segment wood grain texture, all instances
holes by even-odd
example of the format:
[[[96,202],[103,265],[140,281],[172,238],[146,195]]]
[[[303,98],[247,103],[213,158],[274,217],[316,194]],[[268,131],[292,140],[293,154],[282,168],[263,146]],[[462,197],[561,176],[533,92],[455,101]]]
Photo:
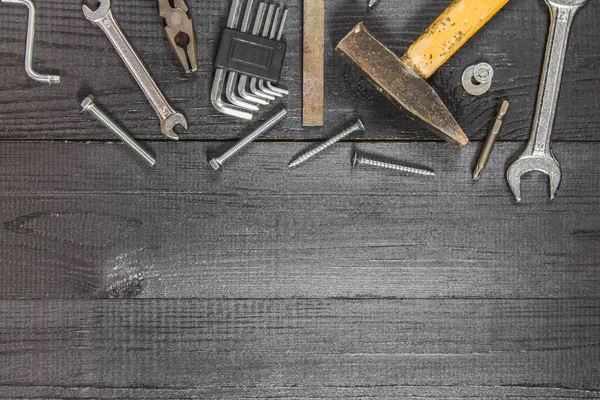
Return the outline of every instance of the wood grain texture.
[[[174,398],[249,399],[261,398],[318,399],[478,398],[587,399],[600,398],[600,301],[594,300],[422,300],[365,299],[356,301],[319,299],[261,300],[167,300],[150,299],[111,301],[2,301],[0,307],[0,396],[7,398]]]
[[[38,26],[34,65],[40,70],[61,74],[64,83],[51,87],[38,84],[26,77],[23,67],[26,23],[26,8],[3,4],[0,8],[0,139],[112,139],[110,133],[78,111],[80,100],[91,92],[103,106],[135,136],[162,141],[157,118],[145,98],[102,32],[82,17],[80,1],[46,0],[38,4]],[[327,116],[323,130],[302,130],[302,75],[301,62],[302,34],[302,0],[288,0],[289,20],[285,34],[289,52],[283,70],[283,81],[291,88],[291,95],[285,100],[291,115],[281,128],[273,131],[266,137],[289,139],[324,138],[358,112],[371,127],[366,136],[376,138],[408,139],[415,138],[436,140],[435,136],[425,131],[393,106],[339,56],[333,54],[333,46],[361,19],[374,35],[400,56],[407,48],[448,5],[448,0],[405,0],[399,8],[397,2],[384,0],[368,15],[364,0],[326,1],[326,60],[325,85]],[[431,82],[471,139],[478,140],[485,137],[499,99],[508,98],[514,106],[507,118],[503,137],[508,140],[524,140],[528,137],[533,115],[549,21],[547,8],[542,0],[511,1],[433,77]],[[192,125],[182,139],[230,139],[238,136],[246,123],[220,114],[212,107],[209,97],[213,71],[212,64],[221,30],[225,24],[229,3],[221,0],[206,0],[201,7],[190,3],[190,13],[196,23],[199,60],[198,75],[185,76],[168,45],[155,2],[142,0],[113,1],[115,16],[160,86],[176,108],[184,112]],[[600,74],[600,43],[597,39],[600,22],[600,3],[591,0],[576,17],[569,48],[554,140],[598,140],[600,128]],[[495,69],[495,82],[488,95],[478,98],[467,95],[460,85],[460,76],[467,66],[482,61],[488,61]]]
[[[220,174],[212,171],[205,161],[207,151],[218,151],[228,143],[153,143],[159,162],[157,170],[150,170],[120,145],[73,143],[5,143],[0,149],[1,225],[0,238],[0,298],[86,298],[139,297],[238,298],[339,297],[448,298],[597,298],[600,294],[600,183],[599,144],[554,144],[555,152],[563,167],[564,182],[554,203],[547,200],[547,179],[536,174],[524,180],[525,205],[516,206],[503,177],[507,163],[522,151],[522,143],[499,144],[480,183],[472,183],[470,173],[477,154],[477,145],[460,151],[449,144],[421,143],[340,144],[325,156],[295,170],[287,170],[287,162],[308,146],[288,143],[259,143],[228,163]],[[423,180],[371,169],[351,170],[350,157],[354,146],[364,151],[432,167],[439,174],[435,180]]]
[[[325,0],[304,0],[303,15],[304,24],[303,27],[303,126],[311,127],[318,126],[323,126],[324,120],[324,96],[325,52],[324,48],[325,44]]]

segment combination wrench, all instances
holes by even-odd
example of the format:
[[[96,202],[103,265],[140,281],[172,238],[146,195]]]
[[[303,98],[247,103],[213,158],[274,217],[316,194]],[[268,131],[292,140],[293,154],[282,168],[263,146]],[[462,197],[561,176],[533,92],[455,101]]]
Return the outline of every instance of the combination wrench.
[[[586,4],[588,0],[545,0],[549,8],[551,19],[550,30],[543,69],[533,125],[529,141],[525,150],[519,158],[508,168],[506,176],[508,184],[517,202],[521,202],[521,177],[528,172],[539,171],[549,176],[550,186],[550,199],[553,199],[560,185],[562,176],[561,167],[552,153],[550,145],[552,131],[555,119],[569,35],[574,18],[578,10]]]
[[[186,118],[180,113],[176,112],[170,105],[156,84],[141,60],[129,42],[120,28],[112,13],[110,0],[97,0],[100,6],[94,11],[85,5],[82,8],[84,16],[102,29],[135,79],[147,98],[160,120],[161,131],[167,138],[175,140],[179,139],[178,135],[174,132],[174,126],[180,125],[187,129],[188,125]]]

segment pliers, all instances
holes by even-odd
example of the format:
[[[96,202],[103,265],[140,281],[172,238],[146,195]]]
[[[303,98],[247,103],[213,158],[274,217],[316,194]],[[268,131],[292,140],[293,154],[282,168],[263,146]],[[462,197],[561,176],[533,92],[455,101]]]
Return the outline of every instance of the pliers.
[[[166,24],[165,29],[170,44],[173,51],[188,73],[197,71],[197,52],[195,32],[192,20],[188,16],[188,10],[185,0],[174,0],[174,8],[171,4],[170,0],[158,0],[160,16],[165,19]]]

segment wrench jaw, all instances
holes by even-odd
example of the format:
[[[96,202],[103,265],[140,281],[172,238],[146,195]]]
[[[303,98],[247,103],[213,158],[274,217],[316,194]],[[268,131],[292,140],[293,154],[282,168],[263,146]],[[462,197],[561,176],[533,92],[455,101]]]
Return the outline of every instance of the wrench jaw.
[[[82,8],[83,13],[86,19],[92,22],[97,22],[104,18],[111,10],[111,4],[110,0],[97,0],[100,6],[95,10],[91,10],[88,6],[84,4]]]
[[[553,200],[559,188],[561,182],[562,176],[561,168],[558,162],[551,156],[522,156],[509,167],[506,175],[508,184],[517,202],[520,203],[522,199],[521,194],[521,177],[527,173],[536,171],[546,174],[549,178],[550,200]]]
[[[188,129],[188,123],[186,119],[183,115],[179,113],[175,113],[166,118],[166,120],[161,125],[161,130],[164,135],[168,138],[176,141],[180,139],[178,135],[174,131],[175,126],[179,125],[183,127],[184,129]]]

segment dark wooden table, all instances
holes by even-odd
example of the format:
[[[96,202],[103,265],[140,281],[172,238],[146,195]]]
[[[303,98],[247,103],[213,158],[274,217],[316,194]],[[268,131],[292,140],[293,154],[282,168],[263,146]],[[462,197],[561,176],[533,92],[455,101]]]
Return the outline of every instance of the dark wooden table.
[[[101,31],[82,17],[79,0],[37,0],[36,70],[61,74],[64,83],[50,87],[29,80],[23,69],[27,9],[0,3],[0,398],[179,398],[254,399],[347,398],[542,399],[600,398],[600,2],[593,0],[576,17],[568,53],[553,146],[565,178],[555,201],[548,202],[546,177],[533,174],[524,181],[525,204],[516,205],[504,180],[505,169],[524,147],[531,124],[549,20],[543,0],[513,0],[430,80],[474,142],[462,150],[438,140],[392,106],[333,51],[336,42],[359,20],[399,55],[448,4],[448,0],[385,0],[368,15],[363,0],[327,0],[326,126],[322,129],[301,129],[301,0],[288,1],[290,20],[286,35],[289,48],[284,75],[292,93],[285,101],[291,113],[284,123],[217,174],[206,164],[206,152],[222,150],[256,126],[217,113],[209,103],[213,56],[230,4],[221,0],[189,1],[198,34],[200,71],[185,77],[167,45],[155,1],[114,0],[114,13],[168,98],[192,122],[179,143],[162,140],[154,113]],[[157,168],[149,169],[95,121],[79,113],[79,101],[89,93],[159,158]],[[431,181],[374,170],[351,170],[349,162],[353,147],[434,168],[439,176]],[[342,143],[327,155],[299,169],[288,172],[286,164],[294,155],[331,134],[358,115],[367,125],[366,139]],[[503,97],[512,102],[502,138],[483,178],[475,185],[469,174],[498,103]],[[493,90],[479,98],[468,96],[460,86],[461,72],[480,60],[495,66]]]

